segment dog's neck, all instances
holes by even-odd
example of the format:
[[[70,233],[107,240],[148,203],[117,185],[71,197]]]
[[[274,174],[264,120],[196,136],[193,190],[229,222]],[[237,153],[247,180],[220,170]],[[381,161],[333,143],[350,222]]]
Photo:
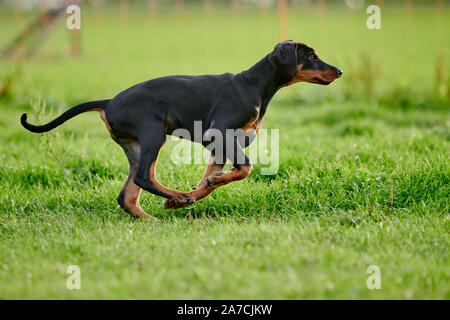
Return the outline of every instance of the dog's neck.
[[[246,82],[247,84],[256,89],[263,103],[267,105],[271,99],[280,88],[287,85],[290,80],[280,74],[277,70],[271,63],[269,60],[269,55],[267,55],[249,69],[244,71],[239,74]]]

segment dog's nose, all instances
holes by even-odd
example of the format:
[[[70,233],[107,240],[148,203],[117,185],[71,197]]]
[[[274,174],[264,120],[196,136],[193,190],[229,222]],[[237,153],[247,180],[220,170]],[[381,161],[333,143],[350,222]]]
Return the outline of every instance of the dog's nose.
[[[341,77],[341,76],[343,72],[341,69],[337,68],[336,69],[336,73],[338,78]]]

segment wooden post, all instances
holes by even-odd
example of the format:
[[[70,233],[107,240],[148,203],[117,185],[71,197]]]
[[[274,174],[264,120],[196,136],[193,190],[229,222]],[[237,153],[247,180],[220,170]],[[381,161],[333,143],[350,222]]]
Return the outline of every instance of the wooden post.
[[[318,7],[321,10],[325,10],[326,8],[326,0],[319,0],[317,1]]]
[[[240,0],[232,0],[231,4],[233,13],[238,13],[240,10]]]
[[[181,11],[183,8],[184,4],[184,0],[175,0],[175,8],[177,11]]]
[[[41,45],[53,26],[55,21],[65,13],[65,7],[59,7],[61,8],[47,11],[43,13],[23,30],[19,35],[2,50],[1,56],[6,57],[10,57],[16,55],[20,58],[26,59],[35,54],[40,45]]]
[[[129,0],[120,0],[120,8],[123,9],[127,9],[129,5]]]
[[[211,0],[204,0],[204,10],[208,12],[211,11],[212,11],[213,7],[213,1]]]
[[[120,9],[122,18],[124,21],[128,20],[129,2],[129,0],[120,0]]]
[[[413,11],[412,10],[413,4],[413,0],[406,0],[406,10],[409,12]]]
[[[72,29],[71,32],[70,54],[71,56],[76,57],[80,55],[81,49],[80,50],[81,46],[80,43],[81,43],[80,39],[81,37],[80,30],[76,29]]]
[[[14,16],[14,20],[19,24],[23,22],[23,19],[20,8],[18,1],[19,0],[14,0],[13,6]]]
[[[81,53],[81,30],[77,29],[71,29],[70,32],[70,38],[69,53],[72,57],[76,57],[80,55]],[[74,4],[78,5],[80,1],[74,1],[66,0],[64,8],[67,8],[69,5]]]
[[[156,10],[157,6],[157,1],[155,0],[147,0],[149,10],[154,11]]]
[[[278,15],[279,35],[280,41],[283,41],[287,39],[287,0],[278,0]]]
[[[157,0],[147,0],[147,6],[149,14],[149,17],[152,18],[157,15]]]

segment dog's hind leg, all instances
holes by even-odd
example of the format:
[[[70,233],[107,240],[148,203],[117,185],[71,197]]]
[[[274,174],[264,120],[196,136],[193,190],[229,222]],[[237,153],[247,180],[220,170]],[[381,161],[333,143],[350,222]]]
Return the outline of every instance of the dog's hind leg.
[[[189,197],[187,193],[165,187],[156,179],[156,166],[160,150],[165,141],[165,136],[164,127],[159,128],[158,124],[149,125],[152,131],[150,135],[148,132],[140,139],[141,155],[134,179],[135,184],[145,190],[154,194],[167,198],[166,207],[168,207],[167,203],[175,203],[185,207],[193,202]]]
[[[134,179],[137,169],[140,157],[140,146],[138,142],[134,140],[124,139],[114,139],[123,149],[128,159],[130,167],[130,171],[127,179],[117,199],[118,203],[125,211],[134,215],[139,218],[154,218],[147,214],[140,206],[139,201],[141,192],[141,188],[134,183]]]

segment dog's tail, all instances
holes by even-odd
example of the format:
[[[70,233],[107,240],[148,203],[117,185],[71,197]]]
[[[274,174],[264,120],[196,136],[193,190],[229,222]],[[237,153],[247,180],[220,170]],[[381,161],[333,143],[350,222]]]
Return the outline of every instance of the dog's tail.
[[[33,125],[27,122],[27,113],[22,114],[21,119],[21,123],[23,127],[32,132],[37,133],[41,133],[49,131],[53,129],[62,124],[73,117],[84,112],[91,111],[97,111],[104,110],[110,100],[109,99],[105,100],[101,100],[88,102],[80,104],[66,111],[61,115],[47,124],[39,126]]]

